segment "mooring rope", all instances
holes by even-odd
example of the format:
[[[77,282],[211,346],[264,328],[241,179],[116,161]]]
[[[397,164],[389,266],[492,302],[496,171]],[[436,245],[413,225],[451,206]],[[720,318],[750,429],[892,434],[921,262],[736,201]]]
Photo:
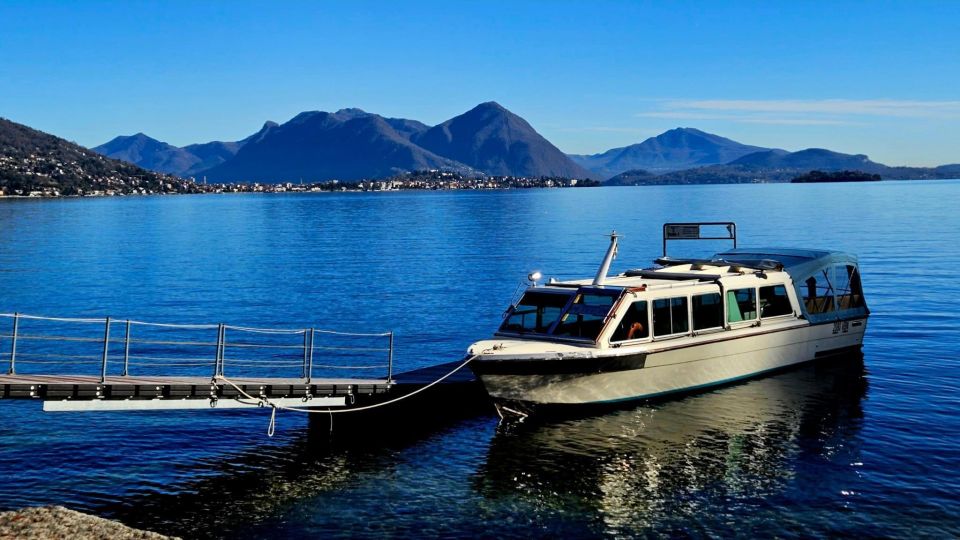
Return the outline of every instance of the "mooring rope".
[[[280,405],[265,397],[255,397],[250,395],[234,382],[222,375],[216,375],[213,379],[222,381],[230,386],[247,399],[263,406],[268,406],[272,409],[267,431],[269,438],[274,435],[276,419],[276,413],[278,409],[309,414],[330,414],[332,423],[332,414],[358,412],[382,407],[396,403],[418,394],[440,383],[465,367],[481,355],[477,354],[469,357],[451,371],[423,387],[402,396],[383,402],[355,408],[334,410],[329,408],[325,409],[315,409]]]

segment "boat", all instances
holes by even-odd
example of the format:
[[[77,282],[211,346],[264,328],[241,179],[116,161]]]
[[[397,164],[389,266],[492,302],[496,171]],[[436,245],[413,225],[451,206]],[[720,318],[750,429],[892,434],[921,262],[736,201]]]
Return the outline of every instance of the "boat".
[[[652,266],[608,276],[611,263],[617,255],[620,236],[612,232],[608,248],[594,279],[560,281],[552,278],[541,284],[539,271],[528,276],[531,283],[505,313],[502,323],[492,338],[473,343],[468,350],[469,365],[488,393],[501,416],[526,416],[538,410],[596,406],[659,398],[716,387],[811,361],[860,353],[869,312],[864,298],[857,256],[840,251],[819,249],[738,247],[735,222],[665,223],[663,227],[663,253]],[[732,240],[734,247],[705,258],[669,257],[668,240]]]

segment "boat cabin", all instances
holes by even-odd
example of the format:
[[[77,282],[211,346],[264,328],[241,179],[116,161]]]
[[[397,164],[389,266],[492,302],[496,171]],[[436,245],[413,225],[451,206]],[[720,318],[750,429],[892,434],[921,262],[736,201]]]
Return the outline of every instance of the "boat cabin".
[[[594,278],[561,282],[552,279],[539,286],[540,272],[528,275],[532,284],[507,311],[495,337],[473,343],[468,350],[471,366],[500,412],[524,416],[538,407],[605,404],[659,397],[723,384],[808,361],[851,353],[861,348],[867,315],[856,257],[840,251],[772,248],[752,249],[736,247],[736,225],[731,222],[669,223],[664,225],[664,250],[653,266],[610,275],[609,267],[617,253],[618,236],[612,232],[607,252]],[[673,240],[731,240],[733,247],[704,259],[670,257],[666,245]]]
[[[734,248],[705,259],[674,259],[664,256],[652,268],[628,271],[608,278],[560,282],[552,280],[543,286],[532,285],[508,311],[496,335],[527,339],[570,342],[599,348],[618,347],[767,325],[816,324],[863,317],[867,315],[856,258],[844,252],[777,248],[753,249]],[[615,252],[615,237],[608,258]]]

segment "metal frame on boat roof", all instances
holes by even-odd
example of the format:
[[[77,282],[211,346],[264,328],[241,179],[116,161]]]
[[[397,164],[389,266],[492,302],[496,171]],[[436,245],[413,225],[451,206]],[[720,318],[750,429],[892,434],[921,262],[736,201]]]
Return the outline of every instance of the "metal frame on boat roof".
[[[673,223],[664,223],[663,228],[663,257],[667,257],[667,244],[668,240],[732,240],[734,250],[737,246],[736,231],[736,224],[733,222],[675,222]],[[728,233],[728,236],[701,236],[701,226],[725,226]]]
[[[734,261],[721,258],[715,259],[680,258],[676,259],[668,257],[662,257],[654,260],[655,264],[666,267],[689,264],[695,270],[701,269],[707,266],[715,267],[728,266],[732,269],[737,268],[760,270],[774,270],[778,271],[783,270],[784,266],[780,261],[772,259],[757,259]]]
[[[640,277],[650,279],[690,281],[692,280],[701,281],[714,281],[723,277],[719,274],[709,274],[705,273],[701,274],[690,272],[691,273],[681,272],[659,272],[649,269],[636,269],[632,270],[627,270],[624,274],[625,277]]]

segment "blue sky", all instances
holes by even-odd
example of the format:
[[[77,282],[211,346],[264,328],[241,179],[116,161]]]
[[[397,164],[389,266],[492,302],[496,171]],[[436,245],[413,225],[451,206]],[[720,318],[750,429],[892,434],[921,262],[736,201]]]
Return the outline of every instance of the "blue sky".
[[[565,152],[592,153],[637,142],[676,126],[695,127],[751,144],[796,150],[813,146],[866,155],[886,164],[931,165],[960,162],[960,2],[428,2],[49,2],[6,0],[0,3],[0,115],[91,147],[118,135],[142,132],[175,145],[246,137],[267,120],[283,122],[302,111],[358,107],[385,115],[437,123],[492,99],[520,115]]]

